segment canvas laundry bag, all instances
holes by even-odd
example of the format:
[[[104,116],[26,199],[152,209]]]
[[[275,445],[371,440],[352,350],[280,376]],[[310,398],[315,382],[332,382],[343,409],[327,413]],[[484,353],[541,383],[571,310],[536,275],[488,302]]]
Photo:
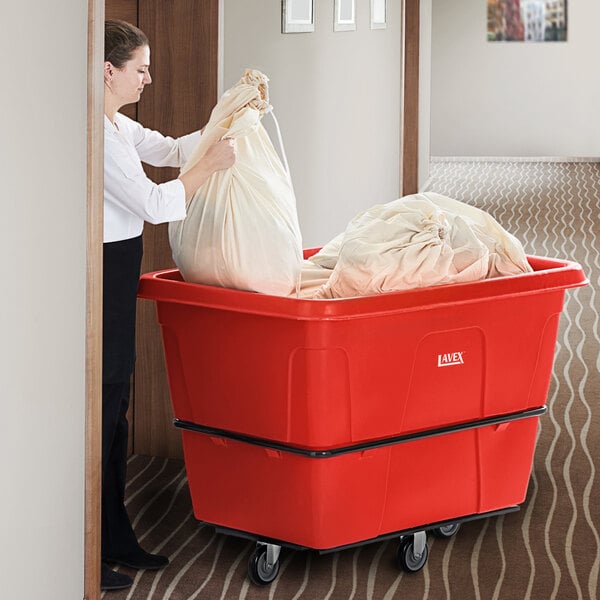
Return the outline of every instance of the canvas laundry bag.
[[[237,141],[237,158],[233,167],[215,173],[201,186],[188,204],[186,219],[169,224],[169,239],[175,263],[186,281],[285,296],[296,293],[302,262],[302,244],[294,194],[290,177],[261,122],[261,118],[269,106],[267,77],[257,70],[246,70],[241,80],[224,94],[213,110],[197,147],[182,171],[188,170],[203,156],[212,144],[226,137],[233,138]]]
[[[375,206],[356,216],[344,231],[303,264],[301,298],[339,298],[374,294],[428,286],[474,281],[486,278],[528,272],[532,271],[520,242],[503,228],[491,215],[477,208],[433,192],[407,196],[386,204]]]

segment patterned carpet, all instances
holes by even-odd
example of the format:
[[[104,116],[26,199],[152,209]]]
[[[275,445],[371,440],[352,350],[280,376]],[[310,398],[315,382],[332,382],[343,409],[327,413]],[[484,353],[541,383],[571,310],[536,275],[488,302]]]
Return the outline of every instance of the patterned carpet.
[[[415,574],[402,573],[395,565],[396,541],[390,540],[330,554],[283,550],[279,577],[270,586],[258,587],[247,580],[247,562],[255,543],[215,533],[212,528],[200,525],[193,517],[184,466],[181,461],[133,456],[129,464],[128,506],[141,542],[149,550],[169,555],[172,563],[164,571],[139,573],[122,569],[136,578],[132,589],[103,595],[110,600],[138,599],[207,600],[231,599],[324,600],[454,599],[459,600],[596,600],[600,595],[598,580],[600,562],[600,479],[595,472],[600,468],[600,354],[598,285],[600,281],[600,164],[579,162],[564,163],[435,161],[427,189],[473,204],[491,213],[522,241],[528,254],[574,259],[583,266],[592,285],[568,292],[559,330],[554,370],[548,400],[548,413],[541,417],[533,469],[526,502],[519,512],[464,524],[456,536],[445,540],[429,537],[429,559],[423,570]]]

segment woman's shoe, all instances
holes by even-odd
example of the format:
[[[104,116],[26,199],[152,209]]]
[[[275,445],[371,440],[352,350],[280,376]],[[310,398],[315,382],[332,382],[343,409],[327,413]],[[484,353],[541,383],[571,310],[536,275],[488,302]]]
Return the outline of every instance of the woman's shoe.
[[[124,556],[107,557],[103,558],[106,562],[120,565],[140,570],[158,570],[163,568],[169,564],[169,559],[165,556],[149,553],[140,548],[136,551]]]
[[[122,573],[117,572],[113,570],[106,564],[102,563],[101,568],[101,590],[106,591],[124,589],[132,586],[133,580],[128,576]]]

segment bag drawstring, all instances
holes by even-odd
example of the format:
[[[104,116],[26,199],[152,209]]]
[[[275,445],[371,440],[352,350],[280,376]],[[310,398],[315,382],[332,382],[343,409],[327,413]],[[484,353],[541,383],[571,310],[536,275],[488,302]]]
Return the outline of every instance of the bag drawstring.
[[[276,129],[283,162],[289,181],[292,190],[293,192],[293,185],[290,171],[279,125],[273,109],[273,105],[269,105],[264,112],[271,115],[275,124]],[[300,297],[301,283],[301,270],[299,270],[296,280],[295,293],[296,298]],[[289,297],[293,297],[291,293]]]
[[[277,119],[274,112],[272,105],[269,105],[264,112],[266,114],[271,114],[276,128],[278,139],[283,161],[286,172],[291,184],[291,176],[286,154],[285,151],[281,134]]]

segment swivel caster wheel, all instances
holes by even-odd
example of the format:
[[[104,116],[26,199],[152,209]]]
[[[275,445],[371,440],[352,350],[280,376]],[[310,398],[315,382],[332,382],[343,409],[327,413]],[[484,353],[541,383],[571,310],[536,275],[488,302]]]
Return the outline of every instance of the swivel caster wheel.
[[[410,573],[415,573],[422,569],[426,563],[428,558],[428,548],[424,531],[411,536],[406,536],[401,539],[397,554],[397,563],[400,569]]]
[[[254,584],[261,585],[266,585],[274,581],[278,574],[280,565],[279,560],[279,555],[280,547],[276,546],[268,547],[271,545],[263,544],[259,544],[254,552],[251,556],[248,563],[248,573],[249,577]]]
[[[449,538],[454,536],[460,528],[460,523],[452,523],[447,525],[436,528],[431,529],[432,534],[436,537],[441,538]]]

